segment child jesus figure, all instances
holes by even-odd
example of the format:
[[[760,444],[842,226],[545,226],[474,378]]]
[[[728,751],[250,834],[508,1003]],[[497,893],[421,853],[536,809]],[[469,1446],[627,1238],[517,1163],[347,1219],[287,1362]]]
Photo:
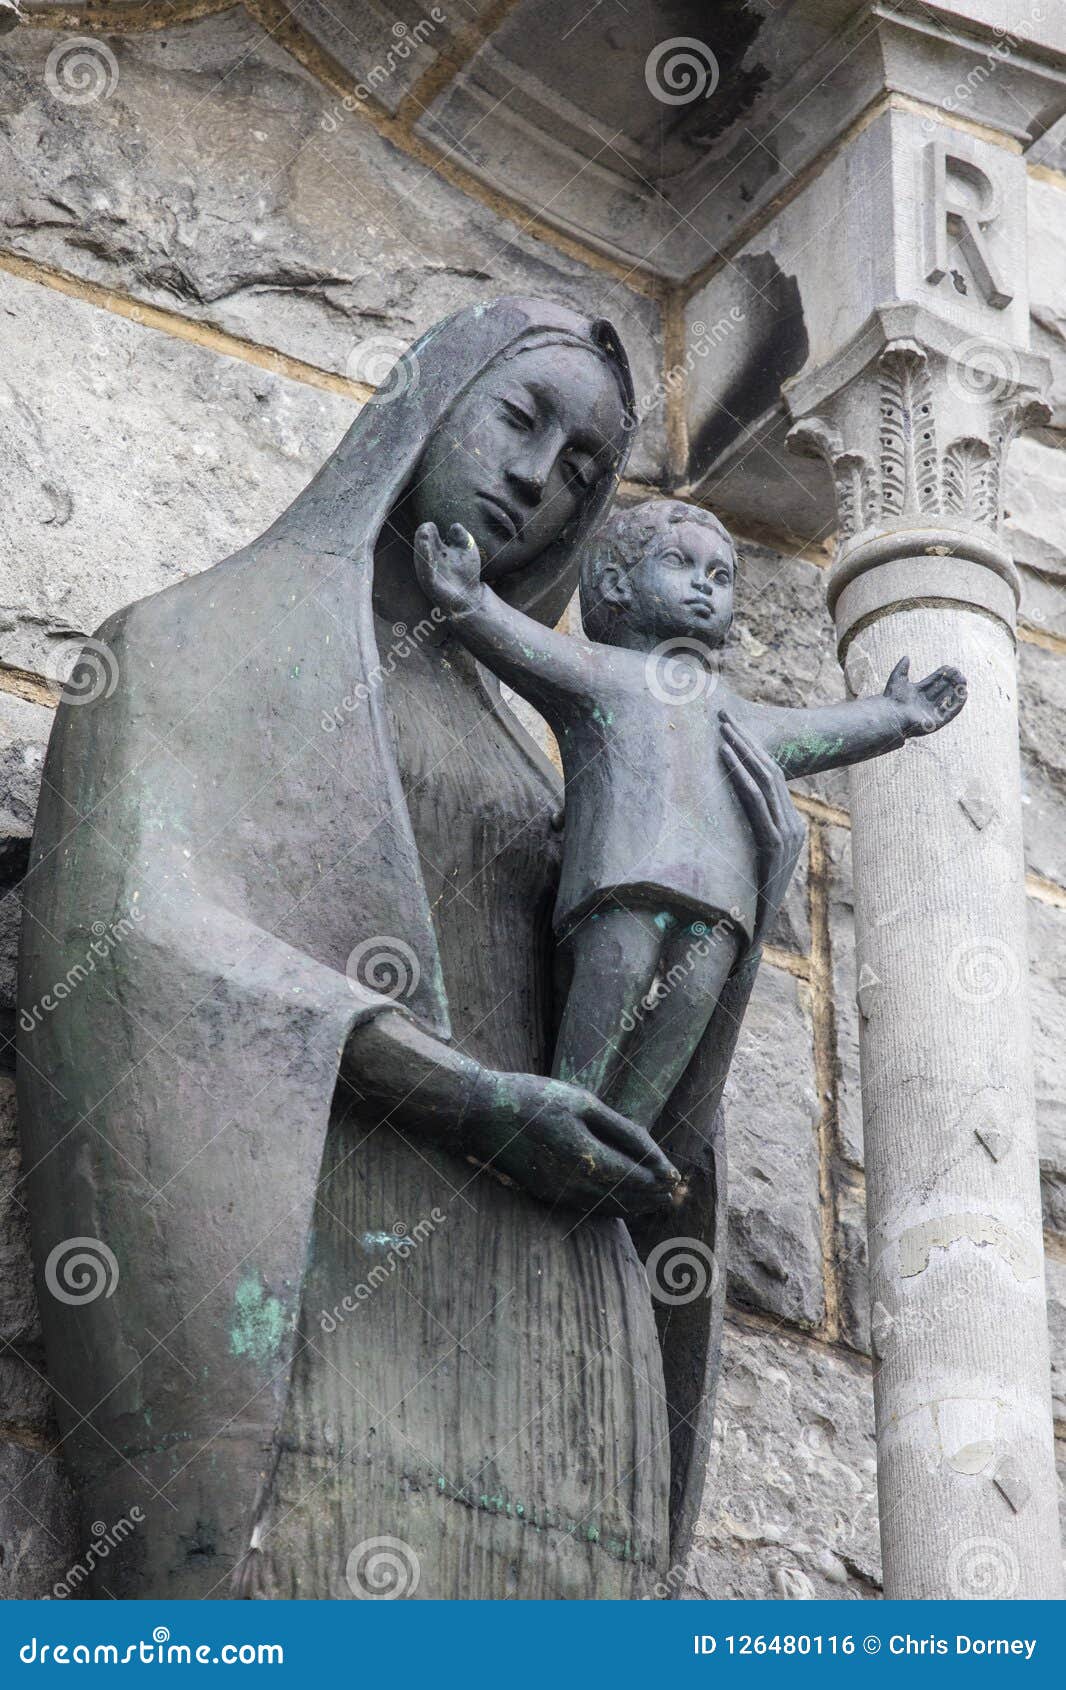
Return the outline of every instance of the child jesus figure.
[[[732,621],[736,554],[730,535],[708,511],[662,498],[614,515],[592,538],[581,561],[580,594],[585,639],[548,629],[507,604],[481,577],[481,557],[469,533],[455,524],[445,541],[431,522],[417,530],[415,548],[419,581],[469,650],[539,711],[558,737],[565,779],[564,854],[554,922],[565,994],[553,1063],[555,1077],[581,1084],[628,1118],[651,1128],[698,1046],[737,959],[763,936],[755,846],[745,807],[750,741],[760,744],[791,779],[877,756],[946,725],[966,702],[966,679],[946,666],[914,684],[904,657],[892,671],[883,694],[816,708],[783,708],[751,702],[727,689],[716,666]]]

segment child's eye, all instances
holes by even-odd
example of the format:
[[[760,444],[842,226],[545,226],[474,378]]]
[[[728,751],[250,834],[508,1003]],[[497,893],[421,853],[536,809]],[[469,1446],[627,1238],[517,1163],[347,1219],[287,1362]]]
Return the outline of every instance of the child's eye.
[[[718,584],[725,586],[731,584],[731,577],[728,571],[724,569],[720,569],[716,573],[715,579]]]
[[[689,562],[680,551],[676,549],[671,549],[660,553],[662,561],[685,565]]]

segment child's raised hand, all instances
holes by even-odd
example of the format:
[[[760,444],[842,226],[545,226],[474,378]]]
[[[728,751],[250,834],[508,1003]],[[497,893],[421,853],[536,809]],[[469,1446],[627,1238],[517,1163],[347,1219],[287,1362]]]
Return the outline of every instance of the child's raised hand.
[[[418,580],[426,594],[446,611],[457,612],[472,608],[481,594],[481,556],[473,537],[458,523],[451,525],[446,542],[433,522],[426,522],[417,529],[414,538],[414,551]]]
[[[909,658],[904,657],[895,666],[885,687],[885,696],[893,701],[901,715],[903,731],[906,737],[934,732],[958,715],[967,699],[967,681],[958,669],[948,666],[939,668],[916,684],[909,680]]]

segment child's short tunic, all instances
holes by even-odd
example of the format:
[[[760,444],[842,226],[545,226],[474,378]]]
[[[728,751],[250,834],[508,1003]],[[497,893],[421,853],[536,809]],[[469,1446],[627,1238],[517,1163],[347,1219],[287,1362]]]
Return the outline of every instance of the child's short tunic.
[[[759,893],[753,831],[720,754],[722,708],[752,737],[764,740],[766,719],[774,714],[731,694],[710,672],[692,674],[691,696],[666,703],[647,682],[645,655],[620,648],[602,648],[603,660],[594,663],[588,679],[597,696],[561,700],[556,721],[566,782],[565,854],[554,920],[557,933],[565,933],[606,898],[654,907],[712,922],[725,915],[750,941]]]

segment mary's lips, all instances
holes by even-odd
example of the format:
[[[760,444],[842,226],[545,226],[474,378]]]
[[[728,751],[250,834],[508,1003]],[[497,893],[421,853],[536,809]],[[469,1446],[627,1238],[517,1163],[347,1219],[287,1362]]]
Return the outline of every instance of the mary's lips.
[[[509,537],[515,537],[519,530],[519,524],[515,516],[503,502],[492,495],[480,493],[476,496],[495,521],[507,530]]]

